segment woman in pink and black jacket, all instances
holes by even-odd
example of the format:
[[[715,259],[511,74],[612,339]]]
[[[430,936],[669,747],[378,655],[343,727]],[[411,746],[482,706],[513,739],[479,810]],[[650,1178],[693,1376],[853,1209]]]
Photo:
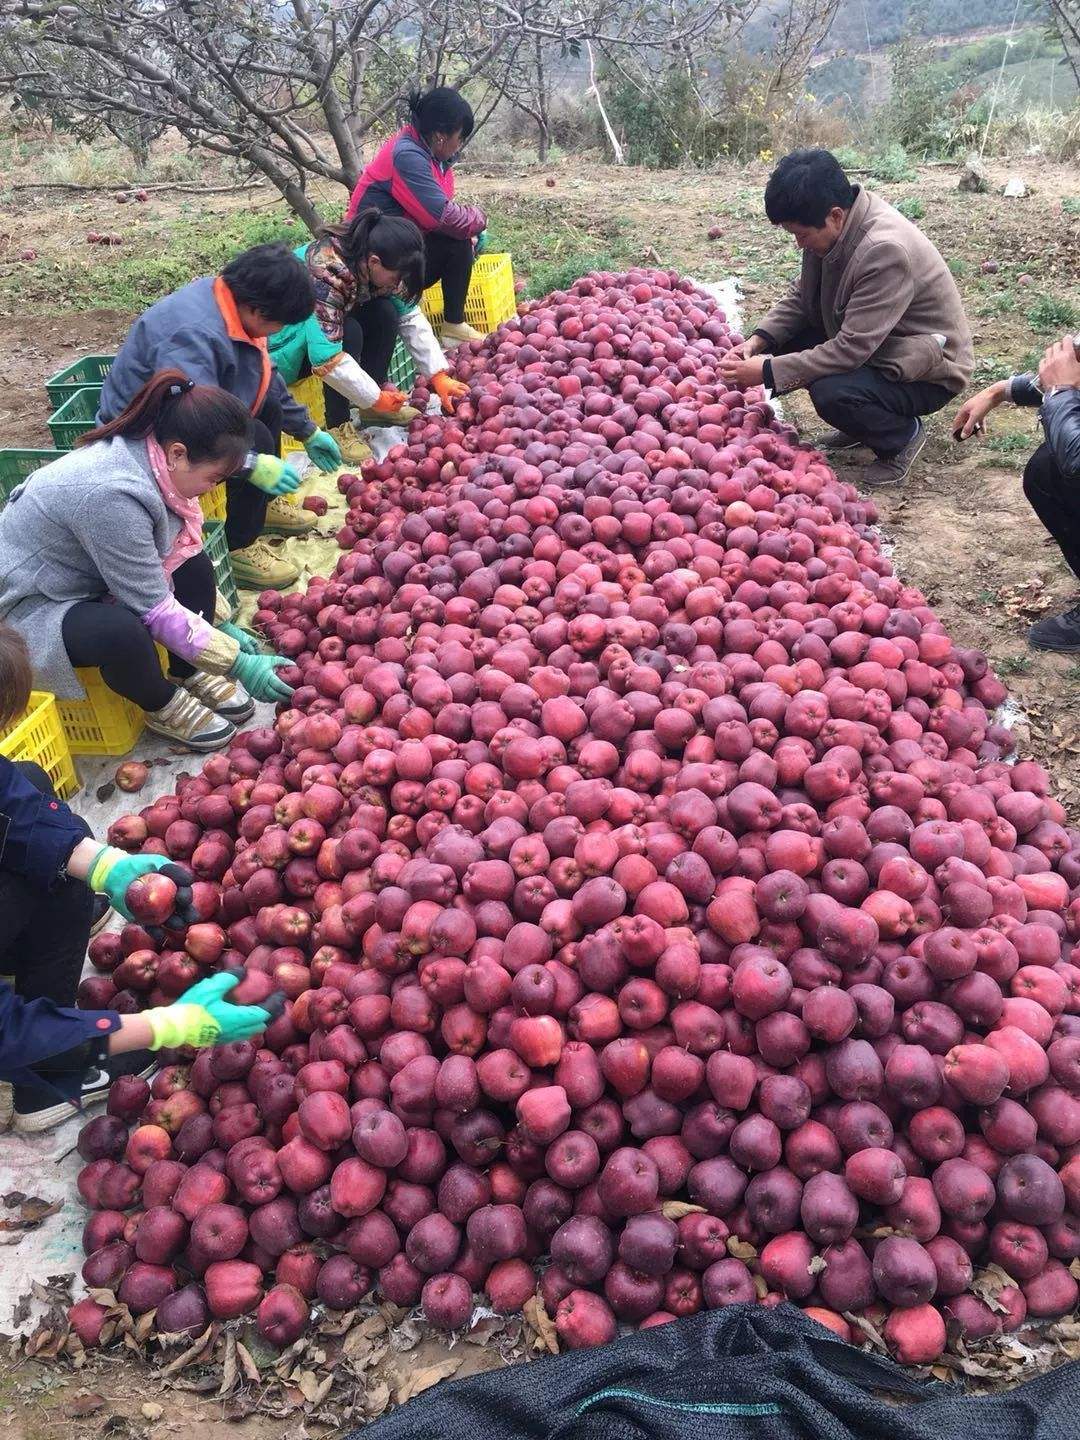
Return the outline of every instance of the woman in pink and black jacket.
[[[468,102],[453,88],[441,87],[410,97],[411,122],[382,146],[363,172],[351,198],[347,220],[364,208],[373,207],[387,214],[407,216],[420,228],[425,240],[425,288],[441,280],[445,309],[441,338],[450,344],[482,338],[465,320],[464,311],[477,241],[486,226],[486,215],[477,207],[459,205],[454,199],[453,163],[474,128],[474,115]]]

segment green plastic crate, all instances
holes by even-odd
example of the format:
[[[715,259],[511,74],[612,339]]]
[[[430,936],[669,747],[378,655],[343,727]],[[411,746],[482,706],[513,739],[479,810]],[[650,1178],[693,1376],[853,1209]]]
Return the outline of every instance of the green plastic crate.
[[[64,368],[46,381],[46,389],[52,409],[57,409],[81,388],[95,388],[99,391],[115,360],[115,355],[92,355],[83,357]]]
[[[391,357],[388,372],[388,380],[391,386],[408,394],[412,391],[415,378],[415,365],[403,341],[398,337]]]
[[[96,418],[101,389],[83,388],[78,390],[49,417],[48,425],[57,449],[61,451],[71,451],[80,436],[95,428]]]
[[[213,520],[204,522],[203,531],[203,542],[204,550],[211,562],[214,572],[216,586],[230,606],[234,616],[238,607],[238,593],[232,570],[231,559],[225,533],[225,521]]]
[[[0,508],[6,503],[15,487],[31,474],[59,457],[62,452],[57,450],[41,449],[0,449]]]

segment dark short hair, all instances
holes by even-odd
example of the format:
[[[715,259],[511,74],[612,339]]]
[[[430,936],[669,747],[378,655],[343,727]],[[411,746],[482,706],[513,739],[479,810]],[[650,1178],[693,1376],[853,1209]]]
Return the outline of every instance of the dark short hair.
[[[267,319],[284,325],[297,323],[308,318],[314,310],[315,298],[313,283],[305,267],[283,242],[273,242],[253,247],[239,254],[225,266],[221,276],[237,301],[257,311]]]
[[[442,86],[425,93],[415,92],[409,96],[409,106],[412,122],[421,136],[425,138],[435,133],[451,135],[460,132],[464,140],[472,135],[475,123],[473,110],[467,100],[454,88]]]
[[[768,219],[775,225],[795,223],[815,228],[822,226],[830,210],[837,207],[848,211],[855,202],[856,191],[834,155],[825,149],[801,149],[790,153],[781,160],[770,177],[765,190],[765,208]]]

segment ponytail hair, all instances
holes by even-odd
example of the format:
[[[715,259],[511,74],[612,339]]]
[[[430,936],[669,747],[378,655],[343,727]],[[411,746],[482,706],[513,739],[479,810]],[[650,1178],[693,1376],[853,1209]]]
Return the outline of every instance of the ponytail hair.
[[[33,672],[26,643],[20,632],[5,624],[0,624],[0,727],[6,727],[21,716],[27,707],[32,687]]]
[[[419,229],[410,219],[385,214],[374,208],[366,208],[344,223],[325,227],[322,233],[335,238],[350,269],[356,274],[372,254],[378,256],[384,266],[400,276],[399,294],[408,301],[415,302],[423,291],[425,263],[424,239]]]
[[[425,139],[436,133],[452,135],[460,132],[464,141],[472,135],[475,125],[474,113],[468,101],[455,88],[442,86],[423,93],[416,91],[409,94],[408,103],[411,121],[418,132]]]
[[[219,387],[195,384],[180,369],[167,369],[156,372],[132,398],[127,407],[112,421],[102,424],[80,438],[76,444],[83,446],[111,438],[144,439],[151,436],[162,446],[175,442],[184,444],[191,463],[231,460],[234,456],[238,469],[249,446],[251,417],[246,407],[235,397]]]

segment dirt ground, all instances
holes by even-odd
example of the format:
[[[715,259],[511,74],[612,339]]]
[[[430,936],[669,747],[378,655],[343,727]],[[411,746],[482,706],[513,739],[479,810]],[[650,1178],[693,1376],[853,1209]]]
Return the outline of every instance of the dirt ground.
[[[957,639],[988,651],[1025,715],[1017,727],[1021,750],[1047,763],[1062,799],[1080,816],[1080,666],[1065,657],[1028,651],[1024,637],[1031,620],[1071,602],[1078,587],[1023,500],[1020,482],[1023,462],[1038,441],[1030,412],[997,412],[989,441],[958,446],[948,437],[951,407],[930,422],[930,442],[905,489],[880,500],[881,525],[902,576],[923,588]],[[127,1349],[78,1368],[0,1351],[0,1435],[6,1440],[168,1436],[172,1440],[303,1440],[306,1435],[343,1434],[349,1409],[355,1423],[408,1395],[417,1375],[432,1381],[519,1359],[543,1346],[532,1328],[491,1322],[470,1342],[448,1349],[388,1316],[360,1359],[339,1357],[340,1340],[332,1340],[293,1365],[288,1379],[275,1387],[271,1413],[249,1414],[254,1389],[241,1369],[228,1393],[218,1395],[222,1375],[193,1368],[174,1377],[194,1389],[169,1388]],[[645,172],[569,162],[542,170],[464,170],[458,189],[482,202],[514,242],[518,274],[575,257],[584,244],[626,262],[658,264],[707,280],[740,277],[747,320],[758,316],[795,271],[794,251],[760,216],[764,169],[707,175]],[[1080,218],[1070,203],[1080,192],[1075,170],[1033,161],[1022,166],[1029,196],[1007,201],[997,193],[1011,170],[990,164],[992,194],[959,194],[953,167],[924,168],[914,180],[877,186],[890,201],[917,200],[924,211],[919,222],[952,262],[976,333],[978,385],[1030,362],[1069,322],[1044,301],[1080,302]],[[111,252],[85,246],[85,230],[109,214],[110,198],[53,191],[8,191],[0,210],[0,445],[49,445],[43,379],[81,354],[110,351],[122,337],[131,313],[116,309],[73,310],[59,282],[49,287],[50,268],[76,252],[87,267],[111,263]],[[191,216],[191,197],[163,194],[121,212],[127,244],[167,247],[172,226]],[[265,195],[208,197],[198,203],[203,224],[275,202]],[[810,436],[817,423],[803,396],[784,403]],[[19,251],[29,244],[41,257],[21,288]],[[329,1401],[305,1398],[334,1371],[338,1379]],[[707,241],[709,226],[722,226],[721,239]]]

